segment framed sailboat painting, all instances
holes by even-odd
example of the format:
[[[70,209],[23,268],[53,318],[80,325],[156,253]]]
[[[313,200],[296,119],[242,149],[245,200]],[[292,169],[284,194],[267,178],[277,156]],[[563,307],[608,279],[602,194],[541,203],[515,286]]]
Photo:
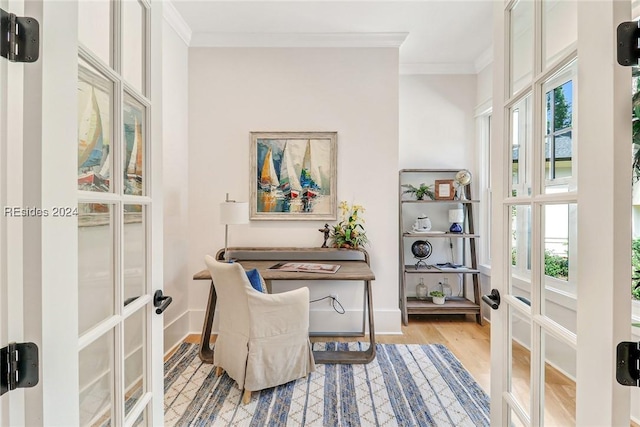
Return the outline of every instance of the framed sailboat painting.
[[[252,220],[336,220],[337,216],[336,188],[337,132],[251,132],[251,175],[250,179],[251,187],[250,207]]]

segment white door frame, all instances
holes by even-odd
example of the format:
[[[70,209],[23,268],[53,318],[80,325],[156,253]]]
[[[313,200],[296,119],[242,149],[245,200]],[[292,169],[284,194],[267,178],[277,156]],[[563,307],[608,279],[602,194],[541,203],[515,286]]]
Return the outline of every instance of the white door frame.
[[[577,144],[578,214],[578,257],[577,372],[577,392],[576,425],[629,425],[629,391],[615,382],[615,347],[618,342],[628,339],[631,319],[629,290],[631,274],[630,267],[631,204],[630,125],[630,71],[617,65],[615,59],[615,29],[620,22],[630,20],[630,1],[578,2],[578,51]],[[509,137],[509,122],[505,104],[510,94],[507,58],[509,54],[506,2],[494,2],[494,55],[492,135],[494,147],[491,151],[492,200],[491,213],[493,223],[491,239],[492,285],[504,295],[508,295],[510,260],[510,212],[507,198],[510,178]],[[492,312],[491,345],[492,350],[491,421],[494,426],[507,425],[509,406],[507,369],[510,343],[508,311],[506,307],[510,302],[508,296],[498,311]],[[544,357],[534,351],[531,357],[533,367],[531,393],[537,396],[545,386],[533,380],[542,374],[534,365]],[[532,408],[531,425],[542,423],[542,414]],[[539,295],[533,294],[533,308],[540,306]],[[534,51],[541,56],[540,43],[534,43]],[[540,108],[540,101],[534,93],[534,108]],[[531,339],[539,338],[535,329]],[[534,140],[541,133],[534,130]],[[534,30],[537,38],[541,32]]]
[[[10,62],[6,59],[0,57],[0,205],[3,211],[0,215],[0,347],[4,347],[10,342],[24,342],[23,318],[22,251],[22,218],[9,216],[4,212],[5,207],[22,206],[22,132],[23,123],[22,106],[23,71],[26,64]],[[0,397],[0,425],[24,425],[24,389],[17,389]],[[24,2],[20,0],[0,0],[0,6],[6,11],[20,16],[24,16]]]

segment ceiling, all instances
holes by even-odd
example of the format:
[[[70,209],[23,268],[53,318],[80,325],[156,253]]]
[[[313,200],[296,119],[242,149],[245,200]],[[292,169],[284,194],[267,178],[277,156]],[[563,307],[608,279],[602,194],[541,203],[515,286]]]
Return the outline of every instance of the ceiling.
[[[492,0],[445,1],[426,0],[420,1],[362,1],[358,0],[342,1],[307,1],[303,0],[287,1],[264,0],[260,1],[211,1],[173,0],[173,4],[192,32],[192,46],[268,46],[271,41],[274,46],[286,46],[287,40],[310,40],[308,36],[313,35],[316,41],[342,35],[347,42],[373,36],[379,40],[389,33],[400,41],[406,36],[400,47],[400,68],[453,72],[458,69],[463,73],[477,71],[490,57],[492,38]]]

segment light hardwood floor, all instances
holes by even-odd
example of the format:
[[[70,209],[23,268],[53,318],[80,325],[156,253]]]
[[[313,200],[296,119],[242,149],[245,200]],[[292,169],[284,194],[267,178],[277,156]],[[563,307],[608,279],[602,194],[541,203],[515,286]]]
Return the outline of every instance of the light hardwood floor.
[[[426,344],[439,343],[445,345],[455,355],[483,389],[489,394],[490,386],[490,326],[485,322],[484,326],[477,325],[472,316],[459,315],[435,316],[411,316],[409,326],[402,326],[403,335],[376,335],[377,343],[388,344]],[[547,366],[545,372],[546,378],[545,395],[545,426],[568,426],[575,425],[575,383],[551,366]],[[514,348],[514,364],[513,381],[515,394],[524,401],[528,401],[530,386],[529,374],[530,358],[529,351],[522,347]],[[338,338],[314,337],[312,341],[351,341],[364,340],[360,337]],[[200,335],[191,335],[184,341],[192,343],[199,343]],[[631,427],[640,427],[634,423],[630,423]],[[216,338],[212,335],[212,342]]]

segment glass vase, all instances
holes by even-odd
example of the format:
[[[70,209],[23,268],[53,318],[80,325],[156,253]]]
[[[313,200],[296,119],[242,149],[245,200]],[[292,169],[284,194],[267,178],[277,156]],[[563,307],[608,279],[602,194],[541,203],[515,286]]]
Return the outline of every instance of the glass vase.
[[[421,277],[419,282],[416,286],[416,299],[421,300],[426,300],[428,296],[428,289],[424,282],[423,277],[422,279]]]

